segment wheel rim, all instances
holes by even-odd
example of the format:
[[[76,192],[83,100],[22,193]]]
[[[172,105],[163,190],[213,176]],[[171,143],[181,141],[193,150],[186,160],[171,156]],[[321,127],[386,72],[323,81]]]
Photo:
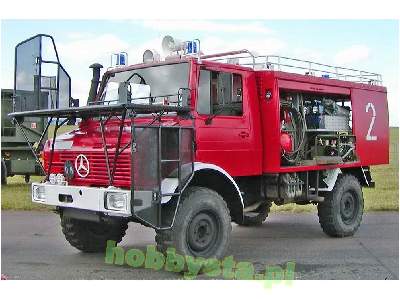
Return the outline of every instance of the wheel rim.
[[[348,225],[352,224],[356,218],[356,217],[358,213],[358,202],[357,197],[355,197],[351,192],[348,192],[344,193],[341,199],[340,205],[340,209],[341,217],[344,223]]]
[[[206,256],[211,253],[211,255],[216,246],[216,242],[218,239],[220,232],[220,225],[217,219],[213,213],[209,211],[203,211],[194,216],[188,228],[187,233],[187,241],[189,248],[193,255],[198,256],[202,255]]]

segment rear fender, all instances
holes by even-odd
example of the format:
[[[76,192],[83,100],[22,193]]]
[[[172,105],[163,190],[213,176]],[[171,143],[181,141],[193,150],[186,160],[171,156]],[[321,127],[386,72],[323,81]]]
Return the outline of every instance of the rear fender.
[[[348,174],[352,175],[356,177],[360,183],[361,187],[371,187],[371,188],[375,187],[375,183],[372,178],[371,171],[370,173],[370,169],[367,165],[366,167],[347,168],[343,168],[342,171],[344,174]]]

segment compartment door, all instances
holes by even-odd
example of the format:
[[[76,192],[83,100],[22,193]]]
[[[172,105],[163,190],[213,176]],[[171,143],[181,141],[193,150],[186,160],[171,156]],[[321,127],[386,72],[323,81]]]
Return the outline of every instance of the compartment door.
[[[353,113],[353,132],[356,136],[356,151],[362,164],[362,165],[385,164],[389,163],[389,126],[388,117],[387,94],[383,92],[366,90],[352,89],[351,93],[351,97]]]

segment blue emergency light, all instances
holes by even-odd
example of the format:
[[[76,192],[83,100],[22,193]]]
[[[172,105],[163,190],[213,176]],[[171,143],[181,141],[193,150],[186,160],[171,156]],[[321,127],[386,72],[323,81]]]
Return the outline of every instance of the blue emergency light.
[[[114,53],[111,58],[111,65],[120,66],[126,66],[128,63],[128,54],[125,52],[121,52],[119,53]]]
[[[199,42],[201,42],[197,39],[192,41],[187,41],[185,42],[186,46],[184,50],[185,52],[185,54],[197,54],[199,49]]]
[[[126,56],[124,54],[120,53],[119,56],[119,60],[118,64],[121,65],[126,65]]]

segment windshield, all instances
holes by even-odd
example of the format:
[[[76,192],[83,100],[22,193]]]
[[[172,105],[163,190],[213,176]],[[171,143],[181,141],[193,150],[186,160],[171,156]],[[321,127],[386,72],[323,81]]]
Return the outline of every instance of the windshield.
[[[188,63],[175,64],[147,67],[113,74],[108,80],[106,85],[100,98],[101,103],[107,105],[128,103],[141,104],[155,104],[183,106],[188,104],[181,100],[182,91],[188,89],[188,82],[189,74]]]

